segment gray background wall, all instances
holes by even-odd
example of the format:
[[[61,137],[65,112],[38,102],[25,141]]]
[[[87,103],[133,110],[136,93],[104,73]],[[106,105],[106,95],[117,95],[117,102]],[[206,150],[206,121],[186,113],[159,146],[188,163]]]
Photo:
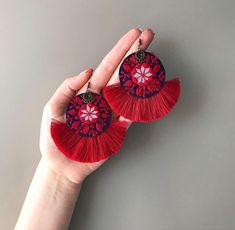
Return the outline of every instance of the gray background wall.
[[[83,187],[71,224],[71,229],[94,230],[222,230],[235,230],[235,224],[235,150],[235,77],[234,53],[235,4],[234,0],[179,0],[111,1],[107,0],[97,1],[60,1],[52,0],[44,1],[20,0],[8,1],[0,0],[0,94],[1,102],[0,125],[0,229],[12,229],[15,223],[40,156],[38,145],[40,121],[43,106],[63,79],[68,76],[74,75],[89,66],[95,67],[121,36],[133,27],[152,27],[158,35],[149,49],[159,55],[167,70],[168,79],[180,75],[182,82],[182,94],[178,104],[169,116],[161,120],[148,124],[135,124],[129,131],[124,145],[121,151],[87,179]]]

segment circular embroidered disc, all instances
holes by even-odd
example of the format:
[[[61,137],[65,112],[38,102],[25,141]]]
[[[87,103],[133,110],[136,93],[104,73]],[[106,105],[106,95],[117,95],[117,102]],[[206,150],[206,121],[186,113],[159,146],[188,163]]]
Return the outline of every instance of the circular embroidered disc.
[[[104,98],[100,95],[95,93],[89,92],[89,96],[93,97],[87,101],[86,97],[86,93],[79,94],[72,99],[67,108],[66,115],[66,119],[67,123],[71,130],[81,136],[88,137],[94,137],[102,133],[107,129],[110,124],[111,120],[111,116],[112,116],[110,107]]]
[[[139,61],[136,57],[136,52],[131,54],[125,58],[120,67],[119,74],[120,83],[124,90],[129,93],[129,94],[138,98],[145,98],[150,97],[156,95],[160,91],[164,84],[166,76],[165,74],[165,70],[161,62],[158,57],[151,53],[143,51],[145,54],[144,60]]]

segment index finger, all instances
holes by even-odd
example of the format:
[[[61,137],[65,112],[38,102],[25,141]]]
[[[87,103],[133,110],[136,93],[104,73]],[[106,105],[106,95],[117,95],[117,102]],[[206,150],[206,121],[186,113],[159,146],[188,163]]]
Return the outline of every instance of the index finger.
[[[84,84],[88,81],[92,74],[93,70],[90,68],[82,72],[77,76],[67,78],[59,87],[51,98],[48,103],[53,116],[57,117],[64,116],[65,111],[67,106],[70,101],[77,93],[79,89],[81,89]]]

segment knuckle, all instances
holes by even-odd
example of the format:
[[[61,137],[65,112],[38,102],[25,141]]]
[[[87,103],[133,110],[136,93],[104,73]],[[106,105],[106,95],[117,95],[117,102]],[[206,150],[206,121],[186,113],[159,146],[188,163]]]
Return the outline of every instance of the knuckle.
[[[51,102],[47,102],[44,106],[43,108],[43,112],[49,112],[51,108],[50,103]]]
[[[65,96],[70,97],[70,94],[74,93],[74,91],[72,87],[71,86],[71,81],[73,78],[74,77],[69,77],[65,79],[63,85],[62,89],[63,87],[63,92],[62,92]]]
[[[63,83],[66,85],[68,85],[70,82],[72,78],[73,77],[67,77],[64,81]]]
[[[114,65],[113,62],[106,58],[104,59],[103,59],[101,63],[103,67],[106,71],[109,71],[114,69]]]
[[[117,49],[120,53],[125,54],[129,51],[129,46],[126,46],[122,44],[119,44],[117,48]]]
[[[53,107],[54,107],[54,103],[55,104],[52,98],[44,105],[43,110],[43,111],[47,112],[51,112]]]
[[[53,104],[54,103],[49,101],[44,107],[43,110],[43,114],[45,114],[50,117],[52,117],[55,112],[56,112],[55,107]]]

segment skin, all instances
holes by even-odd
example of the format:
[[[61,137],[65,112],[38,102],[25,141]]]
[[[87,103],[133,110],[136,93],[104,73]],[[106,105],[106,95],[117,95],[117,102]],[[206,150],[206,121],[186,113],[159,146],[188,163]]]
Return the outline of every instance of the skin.
[[[65,123],[65,111],[68,104],[73,97],[79,93],[85,92],[89,80],[92,76],[90,88],[95,92],[100,93],[105,86],[115,83],[119,81],[118,73],[119,67],[123,59],[131,53],[138,49],[138,39],[141,34],[142,43],[141,48],[146,49],[152,41],[154,37],[154,33],[150,28],[143,31],[135,27],[124,35],[104,58],[94,72],[92,67],[82,72],[77,76],[67,78],[59,87],[44,107],[41,126],[40,139],[40,149],[42,156],[35,173],[29,189],[22,209],[15,227],[15,229],[44,230],[50,229],[63,230],[68,228],[71,218],[82,184],[86,177],[102,165],[106,160],[94,163],[79,163],[66,158],[56,147],[50,135],[50,123],[52,118]],[[132,122],[120,116],[116,116],[116,119],[122,120],[126,120],[130,126]]]

